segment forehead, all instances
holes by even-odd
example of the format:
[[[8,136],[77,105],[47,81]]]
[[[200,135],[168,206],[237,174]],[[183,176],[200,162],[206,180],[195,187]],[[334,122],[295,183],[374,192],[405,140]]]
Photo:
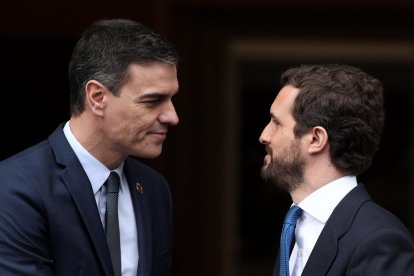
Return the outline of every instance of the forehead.
[[[275,115],[282,115],[291,114],[293,103],[295,99],[299,92],[299,89],[294,87],[290,85],[286,85],[288,86],[285,86],[280,90],[271,107],[271,113]]]
[[[178,91],[177,69],[175,65],[165,63],[161,62],[154,62],[150,63],[142,64],[134,63],[128,66],[128,76],[126,81],[125,86],[131,86],[135,87],[141,91],[152,90],[158,90],[158,92],[163,92],[174,93]]]

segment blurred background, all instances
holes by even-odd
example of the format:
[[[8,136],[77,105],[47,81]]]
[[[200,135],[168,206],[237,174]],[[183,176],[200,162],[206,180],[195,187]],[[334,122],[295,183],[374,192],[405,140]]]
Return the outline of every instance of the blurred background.
[[[335,1],[323,0],[303,1],[291,0],[164,0],[140,1],[21,0],[4,2],[0,6],[0,39],[1,83],[0,120],[1,131],[0,160],[46,138],[59,124],[69,119],[69,93],[67,77],[67,67],[72,49],[81,32],[95,20],[107,18],[129,18],[145,24],[162,33],[175,44],[181,57],[179,69],[180,92],[176,100],[176,107],[181,120],[179,125],[171,129],[161,157],[155,160],[142,160],[161,172],[169,181],[174,197],[174,241],[173,276],[202,276],[271,275],[277,251],[280,231],[284,215],[291,202],[288,194],[261,180],[260,170],[265,152],[264,147],[258,143],[258,137],[269,119],[269,108],[279,89],[279,74],[289,67],[303,63],[325,63],[339,62],[358,66],[382,80],[385,87],[386,109],[386,123],[381,147],[371,168],[358,179],[364,183],[374,199],[395,214],[414,232],[413,144],[414,92],[414,2],[401,0],[339,0]]]

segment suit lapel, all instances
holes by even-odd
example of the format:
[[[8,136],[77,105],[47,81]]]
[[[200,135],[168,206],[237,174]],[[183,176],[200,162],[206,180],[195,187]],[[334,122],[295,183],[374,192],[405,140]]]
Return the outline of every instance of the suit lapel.
[[[56,159],[59,164],[66,166],[61,175],[62,180],[72,197],[95,248],[95,251],[101,263],[106,275],[113,275],[109,252],[106,241],[104,230],[101,222],[90,182],[80,163],[63,134],[62,128],[59,128],[48,138],[55,153]]]
[[[316,243],[308,260],[303,271],[302,275],[325,275],[336,256],[338,247],[338,241],[339,235],[335,223],[327,223],[324,228]]]
[[[327,222],[316,243],[302,273],[303,276],[310,275],[326,275],[337,254],[339,240],[350,228],[354,217],[363,203],[371,199],[362,185],[358,185],[342,200],[334,210]]]
[[[125,174],[127,179],[132,199],[136,220],[138,235],[139,262],[138,267],[138,275],[149,275],[151,270],[152,256],[152,248],[151,244],[152,238],[151,225],[149,218],[145,197],[145,182],[143,176],[137,171],[137,167],[132,164],[131,160],[127,159],[125,162],[124,167]],[[142,191],[138,191],[137,184],[142,186]]]

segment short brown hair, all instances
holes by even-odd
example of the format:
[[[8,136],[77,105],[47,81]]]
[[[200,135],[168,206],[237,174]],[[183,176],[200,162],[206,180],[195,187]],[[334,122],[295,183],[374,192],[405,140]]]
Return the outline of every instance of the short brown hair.
[[[327,131],[330,148],[330,157],[335,166],[343,172],[358,175],[367,169],[371,164],[379,145],[384,122],[383,86],[379,80],[362,71],[358,68],[352,66],[333,64],[325,65],[304,65],[286,70],[281,77],[281,86],[292,85],[300,90],[293,104],[293,116],[296,122],[295,129],[295,135],[299,137],[314,126],[322,126]]]

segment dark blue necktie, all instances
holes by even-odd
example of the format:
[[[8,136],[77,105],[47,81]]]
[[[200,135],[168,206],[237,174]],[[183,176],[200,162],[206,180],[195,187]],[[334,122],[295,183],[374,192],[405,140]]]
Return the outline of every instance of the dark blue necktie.
[[[107,241],[115,276],[121,276],[121,262],[120,239],[119,229],[118,214],[118,195],[120,183],[119,177],[117,173],[112,171],[106,183],[107,187],[106,202],[106,237]]]
[[[301,216],[302,210],[299,206],[293,205],[289,210],[285,218],[282,231],[280,243],[280,271],[279,276],[289,276],[289,261],[292,242],[297,220]]]

